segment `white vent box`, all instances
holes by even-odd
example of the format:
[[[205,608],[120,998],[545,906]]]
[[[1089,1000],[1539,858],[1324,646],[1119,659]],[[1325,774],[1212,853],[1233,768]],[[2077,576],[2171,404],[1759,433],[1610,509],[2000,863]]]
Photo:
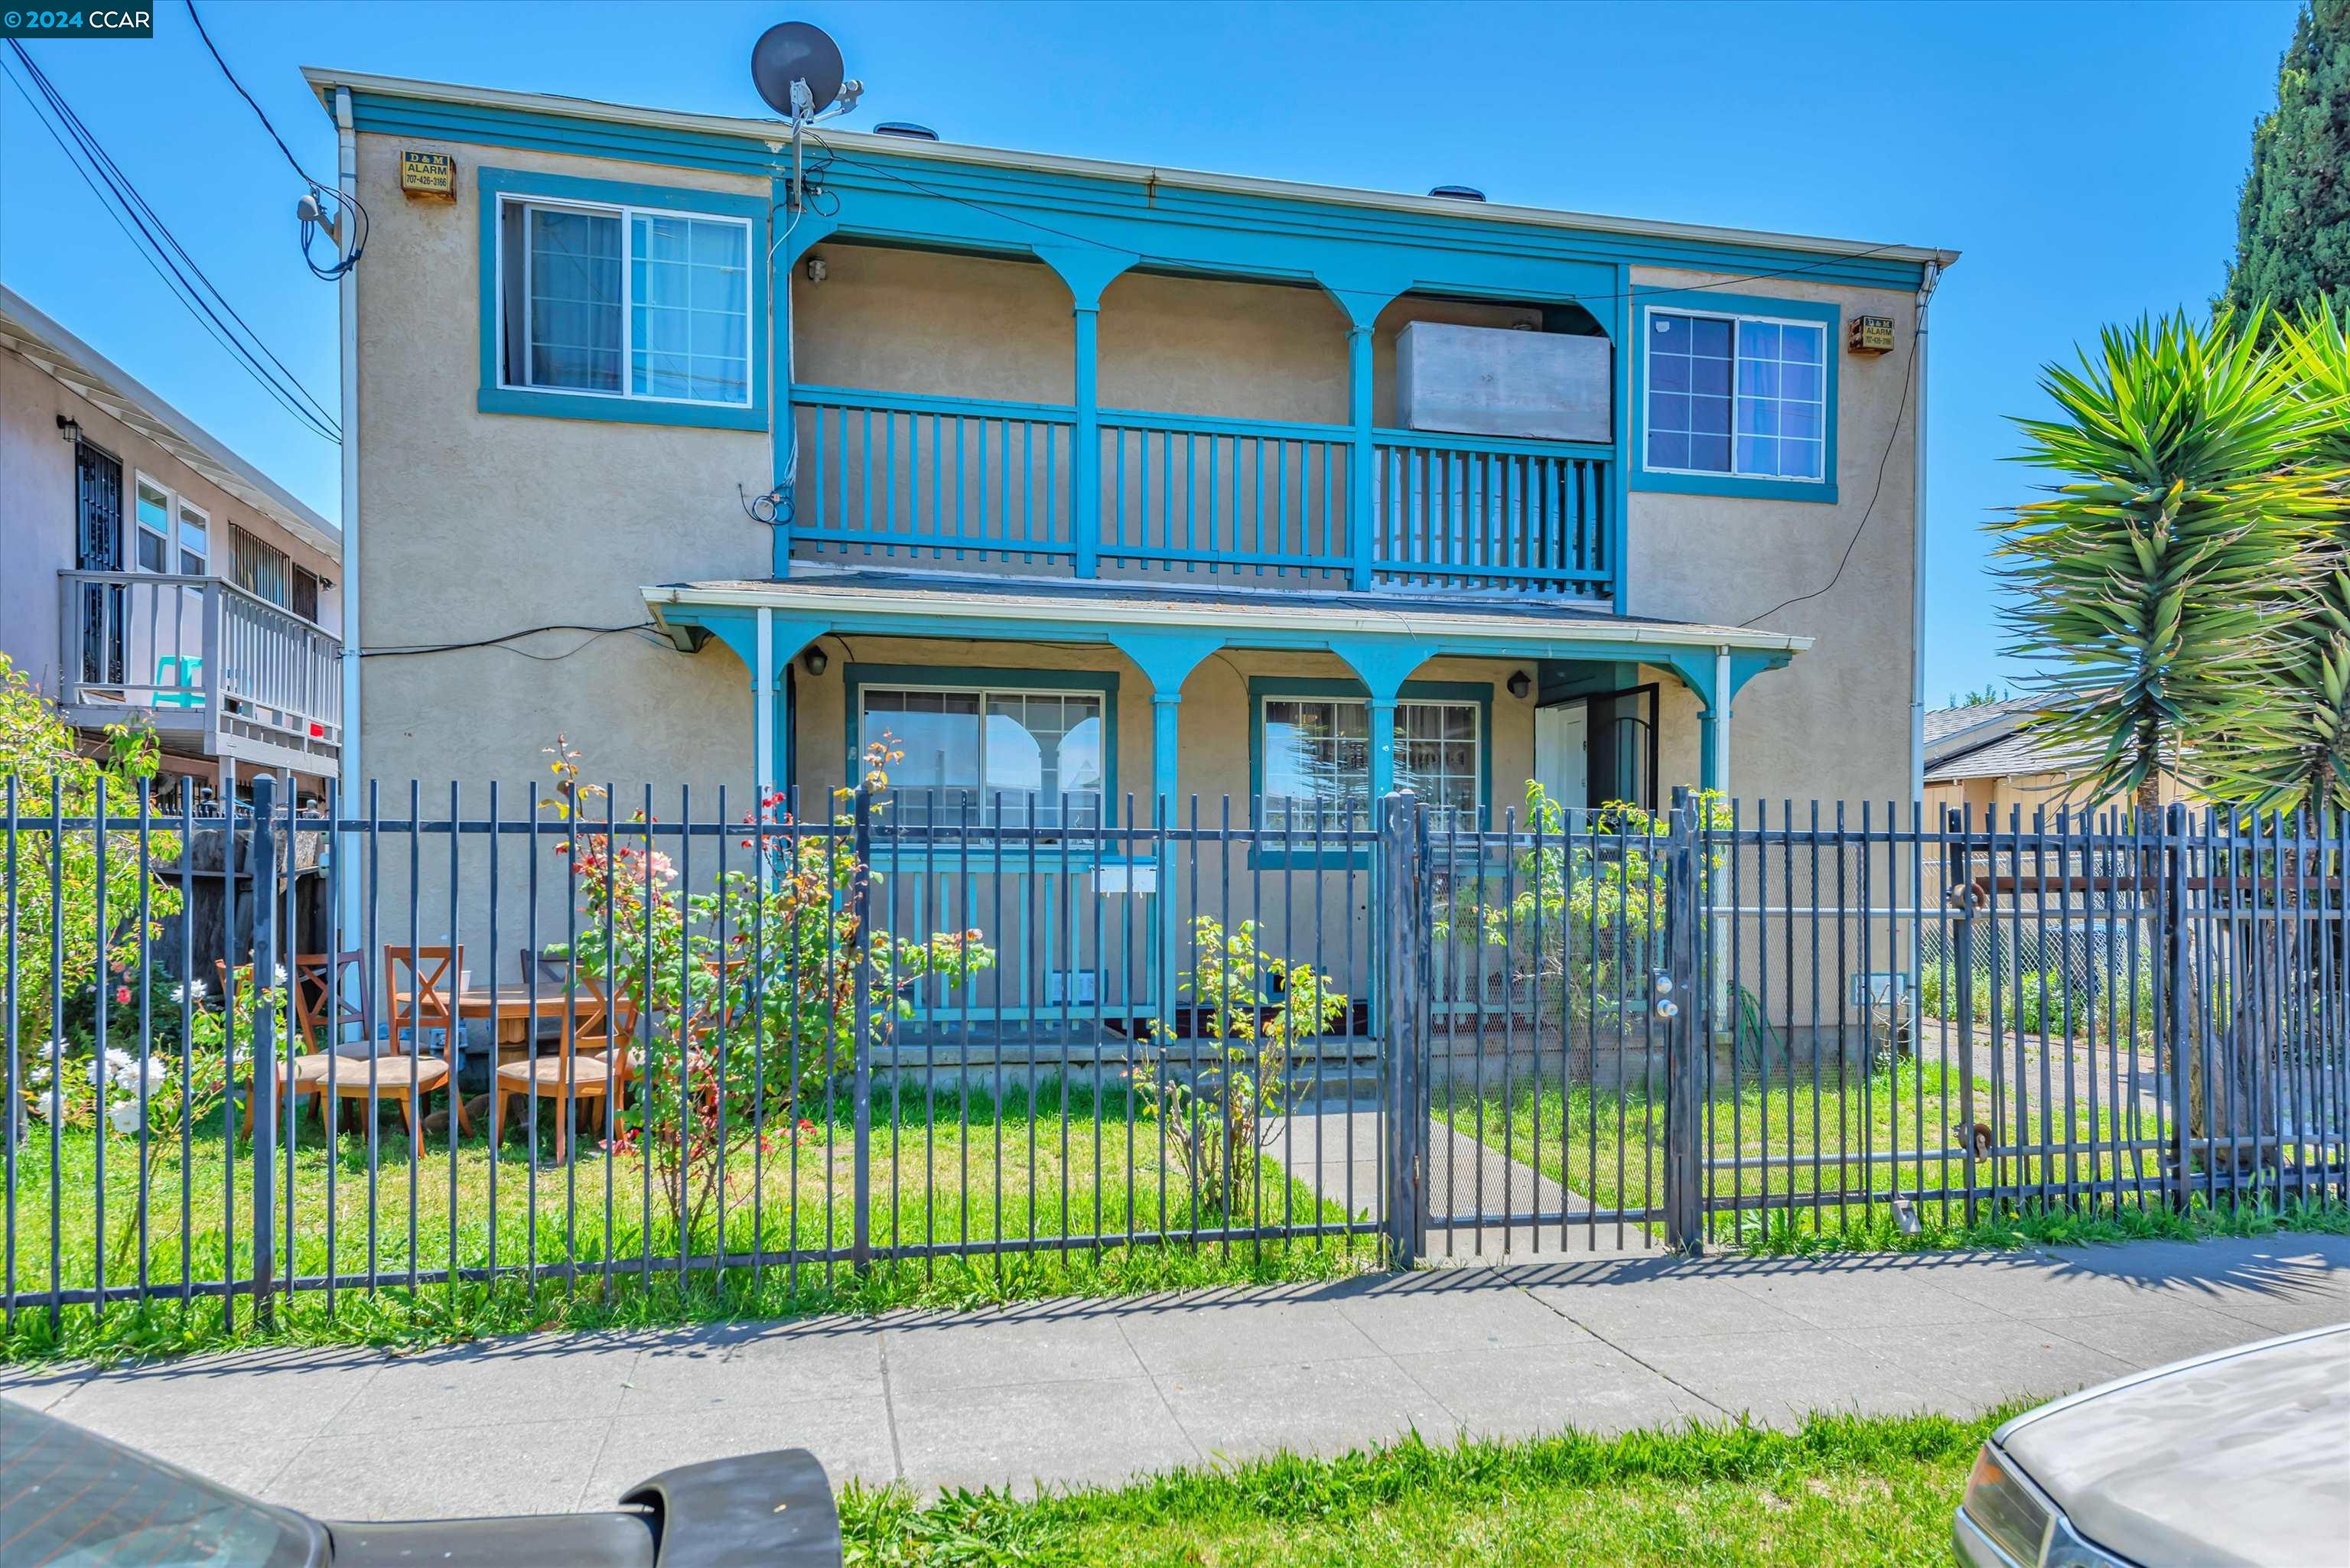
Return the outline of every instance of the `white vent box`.
[[[1413,321],[1401,330],[1397,348],[1397,416],[1402,427],[1419,431],[1604,443],[1612,440],[1611,346],[1606,337]]]

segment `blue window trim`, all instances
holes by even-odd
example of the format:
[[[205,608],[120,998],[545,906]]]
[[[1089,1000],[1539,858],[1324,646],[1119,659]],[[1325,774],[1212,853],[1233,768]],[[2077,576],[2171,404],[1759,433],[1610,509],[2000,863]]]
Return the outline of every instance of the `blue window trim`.
[[[1835,304],[1730,294],[1703,289],[1635,288],[1632,306],[1633,352],[1627,354],[1632,379],[1626,460],[1634,491],[1758,499],[1780,499],[1829,504],[1838,503],[1838,432],[1840,422],[1841,306]],[[1762,317],[1819,324],[1825,327],[1823,482],[1652,471],[1647,465],[1647,379],[1650,313],[1658,310],[1726,317]]]
[[[1097,694],[1102,698],[1104,728],[1104,816],[1106,825],[1116,809],[1118,776],[1118,676],[1115,671],[1043,670],[989,667],[851,663],[844,670],[845,786],[854,787],[859,774],[861,692],[865,687],[916,687],[976,691],[1004,690],[1066,691]],[[1057,869],[1066,864],[1091,864],[1098,846],[1080,846],[1076,850],[1047,846],[1038,850],[1039,867]],[[901,852],[910,858],[918,854],[910,845]]]
[[[1249,680],[1247,714],[1250,767],[1250,799],[1253,804],[1262,801],[1264,756],[1263,712],[1266,700],[1340,697],[1367,700],[1369,690],[1360,681],[1349,679],[1257,676]],[[1493,682],[1405,680],[1398,690],[1398,701],[1474,702],[1479,708],[1480,811],[1490,821],[1493,797]],[[1309,846],[1292,850],[1266,842],[1252,847],[1250,864],[1272,867],[1338,868],[1368,865],[1369,848],[1314,851]]]
[[[767,250],[768,202],[754,196],[483,167],[473,182],[479,205],[480,368],[477,409],[480,412],[729,430],[764,431],[768,429],[767,268],[760,261]],[[653,400],[582,392],[557,392],[501,386],[499,373],[499,211],[501,196],[658,209],[750,221],[752,245],[749,272],[752,353],[750,366],[751,402],[746,406]]]

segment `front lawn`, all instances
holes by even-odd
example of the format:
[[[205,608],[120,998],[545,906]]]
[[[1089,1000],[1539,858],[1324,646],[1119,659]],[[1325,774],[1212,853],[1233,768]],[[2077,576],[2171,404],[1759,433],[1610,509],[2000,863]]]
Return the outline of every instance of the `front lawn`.
[[[1890,1192],[1928,1193],[1915,1207],[1921,1220],[1964,1223],[1963,1199],[1939,1196],[1966,1187],[1964,1151],[1949,1128],[1961,1118],[1961,1075],[1939,1064],[1905,1062],[1892,1071],[1845,1079],[1782,1073],[1766,1081],[1747,1075],[1735,1086],[1723,1068],[1704,1107],[1708,1161],[1723,1162],[1705,1174],[1717,1243],[1755,1246],[1777,1231],[1820,1237],[1894,1223]],[[1458,1131],[1530,1166],[1603,1210],[1659,1207],[1663,1199],[1666,1102],[1664,1090],[1634,1082],[1618,1090],[1561,1082],[1554,1075],[1533,1082],[1438,1085],[1434,1114]],[[2116,1137],[2116,1120],[2102,1103],[2093,1120],[2085,1104],[2071,1117],[2074,1150],[2065,1152],[2066,1118],[2052,1114],[2054,1154],[2001,1152],[1975,1162],[1976,1185],[2025,1188],[2044,1200],[2111,1195],[2111,1181],[2159,1172],[2158,1151],[2119,1156],[2086,1146]],[[1979,1117],[1992,1102],[1987,1083],[1974,1085]],[[1741,1196],[1764,1204],[1730,1213],[1731,1201]],[[2035,1112],[2026,1136],[2033,1147],[2043,1142]]]
[[[1115,1489],[1082,1489],[1022,1502],[999,1492],[949,1494],[921,1506],[902,1490],[847,1489],[841,1499],[850,1563],[885,1568],[944,1568],[944,1564],[1227,1564],[1413,1568],[1427,1564],[1819,1565],[1926,1564],[1948,1562],[1950,1521],[1975,1450],[2008,1411],[1979,1418],[1813,1417],[1796,1432],[1717,1426],[1432,1447],[1417,1439],[1327,1460],[1284,1456],[1216,1469],[1173,1472]]]
[[[785,1260],[850,1246],[856,1213],[852,1124],[846,1100],[754,1152],[745,1142],[729,1158],[727,1179],[689,1226],[694,1253],[739,1261],[725,1270],[678,1270],[678,1232],[659,1168],[583,1137],[571,1161],[554,1164],[545,1126],[536,1165],[518,1128],[493,1159],[485,1137],[430,1139],[419,1162],[389,1120],[379,1134],[371,1184],[368,1139],[348,1131],[328,1147],[307,1114],[297,1128],[289,1185],[280,1164],[279,1277],[377,1272],[380,1289],[304,1290],[278,1307],[278,1338],[394,1343],[551,1327],[608,1326],[917,1304],[962,1305],[1022,1297],[1331,1277],[1377,1264],[1377,1246],[1336,1233],[1305,1240],[1118,1244],[1128,1233],[1215,1231],[1222,1221],[1196,1209],[1154,1123],[1130,1118],[1128,1096],[1046,1085],[1036,1096],[910,1097],[875,1105],[869,1234],[876,1250],[987,1243],[984,1252],[885,1260],[859,1276],[846,1262]],[[239,1297],[227,1325],[217,1296],[176,1299],[183,1266],[198,1284],[250,1272],[251,1155],[240,1141],[233,1159],[217,1126],[196,1135],[183,1162],[177,1136],[158,1143],[141,1230],[136,1139],[114,1134],[100,1142],[88,1127],[66,1128],[53,1170],[48,1131],[36,1123],[17,1153],[8,1277],[17,1292],[97,1284],[130,1284],[144,1276],[167,1302],[68,1307],[54,1327],[45,1308],[18,1308],[0,1338],[5,1356],[166,1353],[253,1338],[251,1296]],[[1253,1202],[1269,1223],[1341,1225],[1347,1217],[1268,1160],[1259,1165]],[[577,1276],[408,1284],[409,1272],[558,1266],[582,1264]],[[605,1282],[587,1267],[608,1258],[628,1272]]]

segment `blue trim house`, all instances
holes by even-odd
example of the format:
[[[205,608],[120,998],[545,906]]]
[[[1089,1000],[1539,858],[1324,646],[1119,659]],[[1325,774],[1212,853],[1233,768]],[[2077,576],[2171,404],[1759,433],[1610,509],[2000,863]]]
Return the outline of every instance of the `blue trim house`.
[[[1570,807],[1705,784],[1740,794],[1908,801],[1914,790],[1924,301],[1953,253],[1219,176],[822,127],[804,148],[808,186],[795,200],[783,125],[312,69],[374,227],[346,295],[357,351],[346,416],[353,639],[372,653],[348,691],[346,788],[467,769],[522,787],[558,730],[616,781],[824,793],[853,778],[861,745],[884,734],[902,752],[892,782],[963,808],[1009,796],[1100,819],[1361,805],[1398,784],[1499,822],[1539,783]],[[1464,329],[1475,353],[1512,358],[1513,332],[1579,337],[1599,423],[1570,441],[1431,413],[1406,385],[1404,342]],[[400,190],[403,153],[450,156],[455,201]]]

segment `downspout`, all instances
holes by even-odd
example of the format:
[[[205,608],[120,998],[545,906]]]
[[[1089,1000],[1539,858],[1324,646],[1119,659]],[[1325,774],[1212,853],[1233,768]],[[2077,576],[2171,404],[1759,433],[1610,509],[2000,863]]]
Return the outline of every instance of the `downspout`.
[[[341,723],[338,792],[346,818],[361,810],[360,647],[360,591],[359,542],[359,323],[356,268],[346,265],[338,280],[341,566],[340,631]],[[336,88],[334,109],[338,138],[338,184],[341,198],[338,254],[346,264],[359,235],[351,217],[356,199],[357,159],[351,95],[348,88]],[[357,929],[360,908],[359,877],[343,877],[345,938]]]
[[[1925,757],[1924,718],[1926,711],[1924,669],[1927,548],[1929,304],[1940,275],[1938,262],[1926,262],[1916,301],[1913,353],[1917,391],[1914,420],[1912,657],[1913,691],[1910,711],[1909,773],[1913,803],[1922,807]]]

